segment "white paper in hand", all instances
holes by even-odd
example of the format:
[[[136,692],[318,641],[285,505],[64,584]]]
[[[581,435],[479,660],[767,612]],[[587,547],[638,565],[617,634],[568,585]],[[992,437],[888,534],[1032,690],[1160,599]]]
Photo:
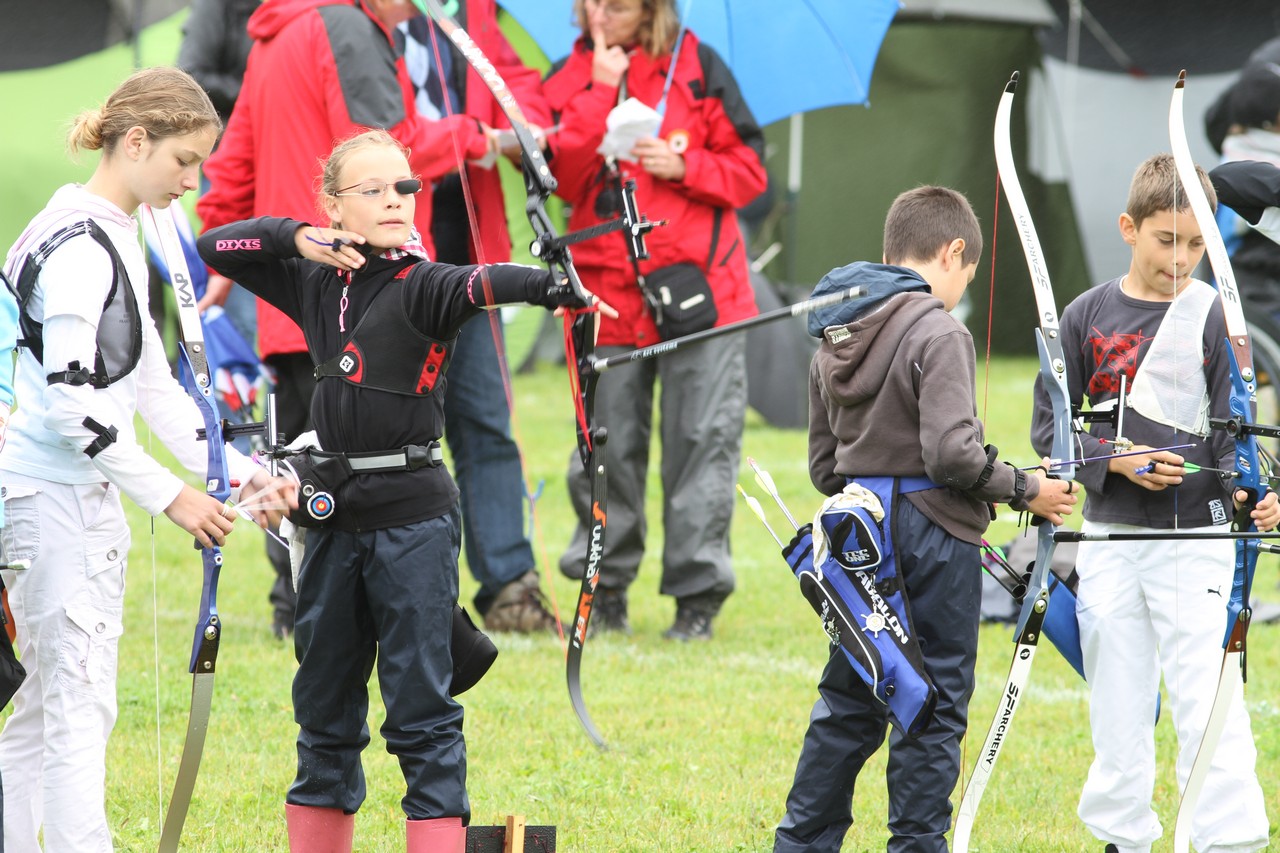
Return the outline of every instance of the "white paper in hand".
[[[606,122],[607,130],[598,152],[604,156],[634,162],[630,152],[640,139],[655,137],[661,125],[662,117],[657,111],[638,100],[632,96],[610,111]]]

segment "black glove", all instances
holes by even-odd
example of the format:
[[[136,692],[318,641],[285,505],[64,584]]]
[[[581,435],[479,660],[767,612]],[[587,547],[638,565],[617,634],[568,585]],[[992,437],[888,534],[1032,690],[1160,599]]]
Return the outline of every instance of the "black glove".
[[[544,279],[545,283],[534,297],[529,299],[530,303],[550,309],[561,307],[567,307],[580,309],[589,307],[589,303],[583,300],[574,290],[566,277],[558,273],[547,272]]]
[[[450,696],[457,696],[474,686],[487,672],[498,655],[498,650],[490,638],[477,628],[465,609],[455,604],[451,629],[451,651],[453,659],[453,676],[449,692]]]

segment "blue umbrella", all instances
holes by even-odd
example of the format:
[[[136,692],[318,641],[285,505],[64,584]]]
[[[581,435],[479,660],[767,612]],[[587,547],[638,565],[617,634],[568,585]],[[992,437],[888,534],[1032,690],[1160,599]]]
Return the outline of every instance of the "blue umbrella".
[[[900,4],[897,0],[800,0],[783,4],[773,0],[678,0],[682,15],[691,2],[684,24],[719,53],[731,69],[756,120],[763,126],[796,113],[837,105],[866,103],[874,64],[886,32]],[[541,49],[553,60],[566,56],[580,32],[571,17],[569,0],[499,0],[499,4],[515,17]]]

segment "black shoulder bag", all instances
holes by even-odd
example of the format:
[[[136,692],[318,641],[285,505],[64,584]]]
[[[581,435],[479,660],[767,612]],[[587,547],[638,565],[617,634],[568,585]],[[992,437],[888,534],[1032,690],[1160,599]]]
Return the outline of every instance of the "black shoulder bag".
[[[0,708],[6,706],[20,687],[26,676],[26,672],[22,664],[18,661],[11,641],[5,628],[7,621],[7,600],[4,607],[0,607],[0,639]],[[3,595],[4,589],[3,581],[0,581],[0,595]]]

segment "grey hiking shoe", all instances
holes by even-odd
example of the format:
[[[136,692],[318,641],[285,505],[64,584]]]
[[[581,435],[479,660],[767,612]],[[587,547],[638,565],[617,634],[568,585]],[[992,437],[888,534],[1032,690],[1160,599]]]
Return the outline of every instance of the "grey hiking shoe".
[[[663,633],[664,638],[671,640],[688,641],[695,640],[706,641],[712,639],[713,634],[712,627],[714,613],[709,609],[692,605],[680,603],[677,607],[677,614],[673,625]]]
[[[627,594],[625,589],[597,588],[588,629],[589,633],[595,630],[620,632],[627,635],[631,633],[627,610]]]
[[[493,632],[536,633],[555,630],[556,620],[546,606],[546,599],[540,588],[538,574],[532,569],[502,588],[485,614],[483,621],[486,629]]]

